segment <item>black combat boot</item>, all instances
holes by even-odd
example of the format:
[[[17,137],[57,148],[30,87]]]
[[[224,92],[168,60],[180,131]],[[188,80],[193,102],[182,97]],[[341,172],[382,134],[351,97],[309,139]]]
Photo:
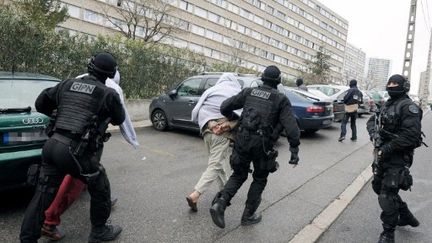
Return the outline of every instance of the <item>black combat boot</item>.
[[[245,226],[255,224],[260,222],[262,218],[262,215],[259,213],[255,213],[260,204],[261,200],[262,199],[258,199],[260,200],[253,204],[248,204],[247,202],[241,219],[241,225]]]
[[[395,242],[394,235],[394,228],[390,228],[385,226],[383,226],[384,229],[379,238],[379,239],[378,243],[393,243]]]
[[[96,243],[104,241],[111,241],[117,238],[117,236],[121,233],[122,229],[120,226],[116,225],[104,225],[106,226],[98,227],[92,227],[91,233],[90,233],[88,242],[91,243]]]
[[[400,226],[404,226],[409,225],[412,227],[418,227],[420,223],[419,222],[414,216],[407,208],[405,212],[405,210],[400,212],[400,216],[397,225]]]
[[[260,222],[262,218],[262,215],[259,213],[255,213],[255,210],[248,208],[248,205],[246,205],[241,220],[241,225],[245,226],[255,224]]]
[[[220,193],[218,193],[213,201],[213,204],[210,209],[211,216],[213,221],[217,226],[221,228],[225,228],[224,213],[226,208],[228,204],[228,200],[223,197]]]

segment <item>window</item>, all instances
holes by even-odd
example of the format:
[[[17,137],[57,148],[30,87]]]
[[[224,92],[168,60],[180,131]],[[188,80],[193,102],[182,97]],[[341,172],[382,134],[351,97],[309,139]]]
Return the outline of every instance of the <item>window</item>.
[[[69,5],[67,5],[68,12],[69,16],[77,18],[80,18],[80,8],[75,6]]]
[[[101,20],[101,15],[99,15],[99,14],[89,10],[84,10],[84,20],[94,23],[99,23]]]
[[[201,27],[194,25],[192,25],[191,28],[192,33],[203,36],[205,35],[205,29]]]
[[[216,83],[218,79],[219,78],[210,78],[208,79],[207,80],[207,81],[204,87],[204,90],[206,90],[211,87],[213,87]]]
[[[203,18],[207,18],[207,11],[203,9],[196,6],[195,5],[194,11],[196,15]]]
[[[220,16],[211,12],[208,12],[208,19],[213,22],[218,23],[219,19]]]
[[[198,78],[194,78],[186,80],[182,83],[177,92],[179,96],[199,96],[199,90],[202,79]]]

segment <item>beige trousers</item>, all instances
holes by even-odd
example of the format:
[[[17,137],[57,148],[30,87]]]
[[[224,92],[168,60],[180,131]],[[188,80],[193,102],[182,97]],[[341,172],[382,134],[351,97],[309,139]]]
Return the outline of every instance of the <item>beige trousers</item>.
[[[206,171],[202,175],[194,189],[201,194],[205,192],[209,187],[214,180],[216,180],[218,184],[219,189],[222,190],[228,179],[228,174],[230,171],[229,159],[232,151],[231,147],[229,147],[230,140],[224,136],[216,135],[210,132],[205,132],[203,136],[204,136],[204,143],[209,155],[208,164]]]

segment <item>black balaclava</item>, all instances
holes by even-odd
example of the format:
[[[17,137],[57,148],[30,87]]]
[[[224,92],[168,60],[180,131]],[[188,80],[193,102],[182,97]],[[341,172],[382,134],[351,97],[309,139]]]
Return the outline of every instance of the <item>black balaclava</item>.
[[[407,91],[404,86],[406,82],[408,82],[402,75],[396,74],[397,75],[392,75],[389,79],[387,83],[386,90],[391,98],[397,98],[402,96],[406,94],[405,93],[409,91],[409,88]],[[394,87],[388,87],[388,86],[390,82],[394,82],[398,84],[398,86]]]
[[[281,73],[279,69],[276,66],[272,65],[270,66],[268,66],[264,71],[261,77],[261,79],[264,83],[265,84],[270,86],[274,88],[277,88],[277,86],[280,82],[281,84]]]
[[[349,84],[349,87],[352,88],[357,86],[357,81],[354,79],[352,79]]]
[[[299,87],[300,86],[304,83],[302,78],[298,78],[296,81],[296,85]]]

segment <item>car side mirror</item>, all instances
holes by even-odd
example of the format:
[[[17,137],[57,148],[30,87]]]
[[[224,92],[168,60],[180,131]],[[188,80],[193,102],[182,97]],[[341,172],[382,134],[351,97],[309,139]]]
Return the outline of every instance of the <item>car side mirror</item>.
[[[168,94],[170,98],[174,99],[175,96],[177,96],[177,90],[175,89],[170,91],[169,90]]]

